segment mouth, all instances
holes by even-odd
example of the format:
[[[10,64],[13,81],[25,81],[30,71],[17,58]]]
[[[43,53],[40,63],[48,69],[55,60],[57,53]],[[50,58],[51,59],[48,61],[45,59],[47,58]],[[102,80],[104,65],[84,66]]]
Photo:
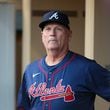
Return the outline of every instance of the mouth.
[[[49,40],[48,43],[53,42],[57,42],[57,40],[53,39],[51,40]]]

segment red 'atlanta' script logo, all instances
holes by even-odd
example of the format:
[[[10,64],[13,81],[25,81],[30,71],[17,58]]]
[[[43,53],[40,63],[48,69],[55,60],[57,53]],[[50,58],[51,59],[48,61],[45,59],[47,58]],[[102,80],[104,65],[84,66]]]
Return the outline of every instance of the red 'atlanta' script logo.
[[[47,87],[47,83],[46,82],[42,83],[40,83],[36,88],[35,85],[37,83],[32,84],[29,89],[29,95],[35,98],[40,96],[40,100],[43,101],[51,100],[60,98],[64,98],[65,103],[66,102],[70,102],[75,100],[74,92],[72,90],[70,85],[67,85],[66,89],[65,86],[62,85],[62,79],[60,80],[59,81],[56,86],[56,87],[45,88]]]

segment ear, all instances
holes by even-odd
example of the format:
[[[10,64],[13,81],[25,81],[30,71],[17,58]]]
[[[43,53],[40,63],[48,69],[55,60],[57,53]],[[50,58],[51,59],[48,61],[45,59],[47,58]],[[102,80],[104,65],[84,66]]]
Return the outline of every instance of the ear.
[[[43,35],[43,31],[41,31],[41,37]]]

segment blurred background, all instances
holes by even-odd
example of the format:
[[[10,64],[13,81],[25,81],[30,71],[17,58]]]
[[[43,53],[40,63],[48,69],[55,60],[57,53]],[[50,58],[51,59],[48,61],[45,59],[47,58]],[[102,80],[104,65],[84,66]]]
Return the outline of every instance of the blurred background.
[[[45,11],[52,9],[57,9],[61,10],[69,16],[71,24],[71,28],[73,32],[72,41],[71,39],[70,46],[71,50],[72,50],[85,56],[89,58],[94,59],[100,64],[104,67],[110,70],[110,48],[109,50],[110,44],[110,0],[55,0],[0,0],[0,110],[16,110],[16,103],[18,91],[21,81],[24,70],[26,67],[26,65],[33,61],[33,60],[38,59],[44,55],[45,55],[45,51],[42,44],[41,39],[40,30],[38,27],[38,25],[42,16]],[[95,106],[96,110],[109,110],[110,103],[109,103],[97,96],[96,103],[95,101]]]

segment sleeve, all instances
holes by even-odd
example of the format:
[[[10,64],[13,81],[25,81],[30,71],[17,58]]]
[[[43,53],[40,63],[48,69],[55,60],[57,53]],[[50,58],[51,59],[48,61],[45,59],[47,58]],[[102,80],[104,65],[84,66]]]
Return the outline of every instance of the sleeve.
[[[93,93],[98,95],[106,100],[110,102],[110,71],[107,70],[100,65],[98,64],[94,61],[91,63],[90,64],[88,68],[88,72],[89,70],[87,77],[87,83],[88,87]]]
[[[18,110],[29,110],[30,106],[30,100],[28,94],[26,82],[26,77],[25,73],[24,73],[22,82],[18,93],[17,106]]]

